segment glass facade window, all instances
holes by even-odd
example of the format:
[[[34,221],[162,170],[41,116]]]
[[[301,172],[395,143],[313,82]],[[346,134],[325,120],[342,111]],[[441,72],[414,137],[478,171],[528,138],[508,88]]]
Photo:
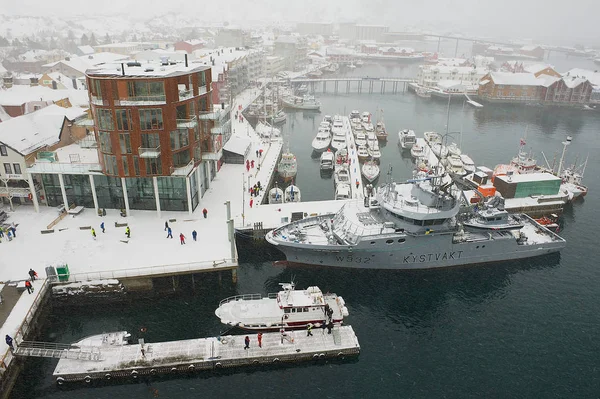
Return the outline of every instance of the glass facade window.
[[[203,86],[206,85],[206,75],[205,71],[200,71],[202,72],[198,72],[198,78],[199,86]]]
[[[102,99],[101,81],[97,79],[92,79],[91,83],[92,95],[100,99]]]
[[[198,189],[196,174],[197,173],[194,173],[189,176],[190,182],[190,188],[192,200],[192,210],[195,210],[199,203],[199,199],[200,197]]]
[[[178,105],[176,108],[176,119],[187,119],[187,105],[185,104],[181,104],[183,105]]]
[[[158,177],[157,180],[161,209],[173,211],[187,211],[188,209],[186,185],[184,176],[176,178],[172,177]]]
[[[120,144],[121,154],[131,154],[132,150],[131,149],[130,134],[128,133],[120,133],[119,136]]]
[[[185,150],[175,153],[173,153],[172,158],[174,167],[180,167],[185,166],[189,163],[191,159],[189,150]]]
[[[112,153],[112,144],[110,138],[110,133],[108,132],[99,131],[98,133],[100,148],[101,152],[106,153]]]
[[[143,133],[145,134],[141,134],[141,139],[142,147],[145,148],[156,148],[160,146],[159,134],[157,133]]]
[[[163,124],[162,109],[158,108],[154,108],[152,109],[140,109],[139,112],[140,122],[140,126],[141,130],[159,130],[163,128]]]
[[[199,104],[199,111],[201,112],[205,111],[203,112],[209,111],[207,105],[207,100],[205,96],[201,98],[200,97]]]
[[[164,85],[163,81],[129,81],[128,84],[128,97],[144,97],[158,99],[165,96]]]
[[[93,197],[89,177],[86,175],[65,175],[63,177],[67,199],[69,205],[73,204],[90,208],[94,207]],[[42,179],[47,200],[49,206],[58,206],[63,204],[63,200],[58,175],[54,174],[43,174]]]
[[[133,158],[134,164],[134,172],[136,176],[138,176],[140,175],[139,160],[138,156],[134,156]]]
[[[117,130],[122,131],[127,131],[131,130],[131,111],[128,109],[116,109],[115,112],[117,124]]]
[[[97,109],[98,125],[100,129],[105,130],[114,130],[114,124],[113,120],[112,111],[108,109]]]
[[[161,175],[162,173],[162,165],[160,157],[155,159],[146,159],[144,160],[146,167],[146,174],[149,175]]]
[[[176,130],[171,132],[170,134],[171,150],[174,151],[189,146],[189,133],[187,129],[183,130]]]
[[[128,157],[123,157],[122,160],[123,170],[124,175],[128,176],[129,174],[129,168]]]
[[[117,165],[116,156],[112,155],[103,154],[104,164],[106,173],[110,175],[118,175],[118,170]]]
[[[96,190],[99,208],[117,209],[121,209],[125,208],[121,179],[118,177],[100,175],[98,176],[94,176],[94,182]]]
[[[125,179],[126,183],[130,209],[152,210],[156,210],[156,203],[154,193],[153,178],[131,178],[129,179]]]

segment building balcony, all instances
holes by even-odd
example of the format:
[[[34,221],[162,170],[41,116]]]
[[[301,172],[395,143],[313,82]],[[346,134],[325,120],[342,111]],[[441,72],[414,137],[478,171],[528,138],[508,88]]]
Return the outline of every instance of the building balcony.
[[[99,97],[93,96],[92,94],[91,99],[91,103],[95,105],[106,105],[103,99]]]
[[[177,128],[193,128],[197,126],[198,122],[196,116],[191,117],[193,118],[185,119],[176,119],[176,122]]]
[[[195,164],[195,160],[191,159],[189,163],[187,165],[183,166],[171,166],[170,169],[170,174],[173,176],[187,176],[193,169]]]
[[[223,154],[222,148],[217,151],[215,152],[202,152],[202,160],[218,161],[222,158]]]
[[[158,146],[153,148],[139,147],[138,150],[139,157],[149,159],[156,158],[160,157],[161,152],[160,151],[160,145]]]
[[[179,93],[179,101],[181,101],[192,98],[193,96],[193,89],[189,89],[191,90],[180,90]]]
[[[37,161],[26,170],[31,174],[39,173],[37,174],[88,174],[92,172],[102,172],[102,166],[98,163],[79,163],[57,162],[50,162],[35,160]]]
[[[219,120],[223,119],[226,115],[226,114],[230,112],[230,108],[231,107],[227,106],[223,108],[220,106],[212,106],[209,111],[200,112],[199,117],[197,117],[201,120]]]
[[[127,106],[150,105],[162,105],[166,104],[166,95],[157,95],[155,96],[141,96],[129,97],[125,99],[121,99],[115,100],[115,105],[120,106]]]

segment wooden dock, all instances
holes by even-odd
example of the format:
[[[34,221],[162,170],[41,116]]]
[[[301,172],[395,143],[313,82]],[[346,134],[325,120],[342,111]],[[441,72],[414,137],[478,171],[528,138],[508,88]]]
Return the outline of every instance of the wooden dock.
[[[349,118],[345,115],[343,118],[343,123],[346,134],[346,139],[348,155],[350,162],[349,168],[350,174],[352,199],[364,199],[364,191],[361,173],[361,166],[358,159],[357,150]]]
[[[293,363],[312,360],[318,361],[333,358],[341,359],[359,354],[360,346],[352,326],[335,326],[329,335],[325,329],[313,328],[311,336],[307,336],[307,330],[286,331],[284,336],[279,332],[264,333],[262,337],[262,348],[258,346],[257,333],[247,334],[250,339],[250,349],[244,349],[245,335],[225,336],[156,343],[145,343],[143,353],[141,344],[117,346],[99,346],[99,357],[92,360],[67,358],[61,358],[53,374],[58,384],[81,381],[88,383],[99,380],[124,379],[136,379],[141,376],[187,374],[196,371],[284,363]]]

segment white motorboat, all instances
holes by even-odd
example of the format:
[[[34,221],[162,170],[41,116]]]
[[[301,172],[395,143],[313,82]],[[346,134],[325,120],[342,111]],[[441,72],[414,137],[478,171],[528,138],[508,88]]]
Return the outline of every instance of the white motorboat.
[[[308,91],[308,85],[304,84],[303,84],[299,86],[296,91],[300,94],[307,93]]]
[[[358,146],[357,151],[357,155],[360,162],[363,162],[367,160],[369,156],[367,147],[364,145],[360,145],[362,146]]]
[[[285,112],[283,110],[279,110],[273,115],[272,115],[269,117],[272,123],[275,124],[280,124],[286,121],[287,116]]]
[[[287,187],[284,191],[284,202],[288,203],[293,202],[300,202],[301,200],[301,194],[300,189],[296,186],[292,184]]]
[[[454,154],[450,154],[445,160],[445,166],[449,174],[453,174],[459,176],[464,176],[466,173],[460,156]]]
[[[368,132],[366,135],[367,147],[379,146],[378,145],[378,141],[376,136],[374,132]]]
[[[416,159],[423,157],[426,155],[425,148],[424,146],[420,145],[417,143],[415,143],[411,148],[411,156]]]
[[[333,124],[333,120],[331,116],[331,115],[325,115],[323,119],[323,122],[327,123],[331,128],[332,122]]]
[[[331,135],[329,131],[319,129],[317,136],[313,139],[312,143],[312,147],[314,151],[318,152],[322,152],[326,150],[329,146],[331,142]]]
[[[357,110],[352,110],[349,115],[349,119],[351,120],[356,118],[360,119],[361,116],[359,111]]]
[[[336,151],[340,150],[341,149],[345,149],[347,146],[346,138],[345,135],[335,134],[332,139],[331,143],[331,147]]]
[[[429,145],[432,151],[438,158],[442,159],[447,157],[448,155],[448,148],[442,144],[438,142]]]
[[[321,154],[320,161],[320,168],[322,171],[333,170],[334,168],[334,153],[330,151],[326,151]]]
[[[268,201],[269,204],[279,204],[283,203],[283,190],[277,187],[273,187],[269,192]]]
[[[335,200],[343,200],[350,199],[351,197],[351,188],[350,184],[346,183],[341,183],[336,186],[335,196]]]
[[[370,112],[366,111],[365,111],[360,114],[361,122],[366,123],[370,123],[371,121],[371,116]]]
[[[451,155],[455,155],[459,156],[461,155],[461,151],[457,144],[455,143],[451,143],[451,144],[447,146],[448,152]]]
[[[460,156],[464,168],[467,173],[474,173],[476,169],[474,162],[469,156],[463,153]]]
[[[432,131],[430,132],[425,132],[424,135],[425,141],[430,145],[434,143],[441,143],[442,137],[439,133]]]
[[[335,152],[335,164],[337,168],[337,165],[348,165],[349,162],[348,151],[345,147]]]
[[[360,132],[356,134],[355,142],[358,147],[367,145],[366,135],[364,133]]]
[[[350,173],[348,167],[339,167],[341,168],[336,168],[334,175],[334,182],[337,187],[340,184],[350,184]]]
[[[379,162],[381,157],[381,153],[379,147],[379,145],[375,145],[375,146],[368,147],[367,151],[370,158],[371,157],[374,161]]]
[[[340,120],[336,120],[334,119],[331,129],[332,134],[338,134],[345,135],[343,122]]]
[[[288,181],[292,179],[296,176],[297,170],[297,160],[294,154],[288,151],[282,153],[281,158],[277,166],[277,171],[280,176],[285,180],[283,181]]]
[[[376,131],[374,129],[374,128],[373,124],[369,122],[362,122],[363,128],[367,133]]]
[[[416,95],[419,97],[424,98],[431,98],[431,91],[424,88],[418,88],[416,91]]]
[[[400,145],[402,149],[410,149],[413,147],[416,142],[416,136],[413,130],[405,129],[403,129],[398,133],[399,137],[399,145]]]
[[[313,110],[317,111],[320,110],[321,104],[318,100],[316,100],[314,96],[305,95],[302,97],[295,96],[291,97],[286,97],[282,98],[282,103],[285,107],[294,109],[309,110]]]
[[[227,298],[221,301],[215,313],[222,323],[232,327],[237,327],[248,330],[271,330],[303,328],[312,323],[317,329],[324,323],[343,323],[343,318],[349,314],[342,297],[330,293],[324,294],[317,286],[309,287],[305,290],[295,290],[294,283],[280,283],[282,291],[264,296],[258,294],[240,295]]]
[[[265,121],[259,121],[256,126],[255,130],[259,137],[266,139],[274,138],[279,137],[281,133],[279,129],[271,125]]]
[[[361,172],[363,177],[370,183],[371,183],[378,178],[380,173],[380,169],[376,162],[372,160],[366,162],[362,165]]]

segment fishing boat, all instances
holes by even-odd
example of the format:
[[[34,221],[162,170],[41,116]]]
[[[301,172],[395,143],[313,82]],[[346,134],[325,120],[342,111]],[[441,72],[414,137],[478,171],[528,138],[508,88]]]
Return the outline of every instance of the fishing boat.
[[[366,123],[370,123],[371,121],[371,113],[367,111],[365,111],[360,114],[361,122]]]
[[[399,145],[400,145],[402,149],[406,149],[410,150],[416,142],[416,136],[413,130],[405,129],[404,129],[399,132]]]
[[[415,93],[416,93],[417,96],[421,98],[431,98],[431,91],[428,90],[424,88],[418,88]]]
[[[351,188],[350,184],[346,183],[341,183],[336,186],[335,195],[335,200],[343,200],[350,199],[351,197]]]
[[[288,261],[303,264],[352,268],[385,269],[416,269],[439,268],[521,259],[559,252],[567,245],[564,239],[540,225],[525,214],[509,214],[510,222],[522,223],[522,228],[499,231],[497,221],[486,218],[473,227],[465,227],[465,223],[471,224],[494,204],[484,203],[465,212],[461,206],[464,193],[458,188],[448,182],[445,175],[420,172],[414,178],[404,183],[389,182],[377,188],[374,197],[366,203],[359,201],[349,201],[337,212],[308,217],[289,223],[270,231],[266,235],[266,240],[284,253]]]
[[[303,84],[297,87],[296,91],[298,94],[303,94],[308,92],[308,85],[304,84]]]
[[[369,156],[367,146],[363,145],[361,145],[357,147],[357,155],[360,162],[363,162],[367,160]]]
[[[359,111],[357,110],[352,110],[349,115],[349,119],[351,120],[356,119],[360,119],[361,117],[361,115]]]
[[[284,191],[284,201],[285,203],[296,202],[300,202],[301,200],[301,194],[300,189],[296,186],[292,184],[291,183]]]
[[[321,104],[317,99],[316,101],[315,96],[305,95],[302,97],[294,96],[290,97],[286,97],[282,98],[282,104],[287,108],[305,110],[312,110],[316,111],[320,110]]]
[[[412,157],[416,159],[427,156],[426,155],[425,148],[426,147],[417,143],[416,143],[411,147],[410,151]]]
[[[383,120],[381,120],[376,123],[375,129],[375,133],[378,140],[383,141],[387,141],[388,134],[385,127]]]
[[[463,164],[459,155],[452,154],[445,158],[445,166],[449,174],[462,177],[466,174]]]
[[[281,158],[277,166],[277,170],[278,174],[282,177],[285,182],[292,180],[296,176],[297,172],[297,160],[294,154],[289,151],[289,148],[286,152],[282,153]]]
[[[430,145],[431,151],[440,159],[446,158],[448,155],[448,148],[442,144],[437,142]]]
[[[276,186],[269,191],[268,199],[268,203],[271,204],[279,204],[283,203],[283,190],[282,190]]]
[[[329,146],[331,142],[331,135],[329,131],[319,129],[319,130],[316,136],[313,140],[312,143],[312,147],[315,152],[322,152],[326,150]]]
[[[371,160],[369,160],[362,165],[361,172],[363,177],[370,183],[374,181],[378,178],[380,173],[380,169],[378,165],[375,161]]]
[[[322,153],[320,159],[320,170],[322,171],[326,171],[333,170],[334,168],[334,153],[329,150]]]
[[[321,290],[315,286],[309,287],[305,290],[295,290],[295,283],[280,283],[282,291],[264,296],[260,294],[239,295],[227,298],[220,302],[215,314],[223,324],[248,330],[268,331],[272,330],[306,328],[310,323],[318,328],[324,323],[343,323],[343,318],[349,315],[348,310],[342,297],[331,293],[323,294]]]

